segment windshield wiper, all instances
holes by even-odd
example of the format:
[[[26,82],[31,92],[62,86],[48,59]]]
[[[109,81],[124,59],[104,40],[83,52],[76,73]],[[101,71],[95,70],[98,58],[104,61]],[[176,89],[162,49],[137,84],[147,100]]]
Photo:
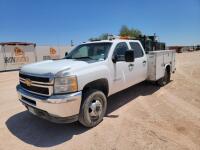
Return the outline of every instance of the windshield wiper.
[[[81,57],[71,58],[74,59],[88,59],[97,60],[93,58],[88,56],[84,56],[86,57]]]
[[[73,59],[70,57],[64,57],[64,59]]]
[[[68,57],[63,58],[65,59],[85,59],[98,60],[88,56],[83,56],[85,57],[74,57],[76,58]]]

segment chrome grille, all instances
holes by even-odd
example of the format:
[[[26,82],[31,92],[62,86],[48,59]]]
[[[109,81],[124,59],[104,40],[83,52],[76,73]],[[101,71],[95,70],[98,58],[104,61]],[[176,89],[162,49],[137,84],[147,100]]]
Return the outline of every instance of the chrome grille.
[[[20,83],[21,87],[26,90],[32,93],[41,95],[45,96],[49,96],[52,95],[53,91],[53,79],[52,81],[50,77],[43,77],[35,75],[30,75],[19,73]],[[27,80],[31,81],[31,85],[27,85],[26,83],[26,79]]]
[[[24,79],[28,79],[27,78],[31,80],[32,81],[41,82],[45,83],[49,83],[50,82],[50,78],[46,77],[41,77],[29,75],[24,74],[20,73],[19,72],[19,77]]]

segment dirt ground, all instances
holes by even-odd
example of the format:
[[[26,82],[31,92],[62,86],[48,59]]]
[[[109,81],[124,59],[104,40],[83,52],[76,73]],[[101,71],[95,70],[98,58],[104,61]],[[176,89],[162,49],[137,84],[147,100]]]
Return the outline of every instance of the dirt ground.
[[[18,72],[6,72],[0,73],[0,150],[13,150],[48,149],[68,150],[75,149],[79,150],[82,149],[90,150],[97,149],[101,150],[103,149],[116,150],[120,149],[125,150],[158,149],[185,150],[183,149],[200,150],[200,52],[194,52],[190,53],[177,54],[177,72],[173,75],[170,83],[164,87],[160,88],[154,85],[147,83],[141,83],[110,97],[108,103],[108,111],[107,115],[101,123],[97,127],[90,129],[83,128],[79,123],[65,124],[55,124],[38,118],[28,113],[24,107],[20,103],[17,98],[15,87],[18,82]]]

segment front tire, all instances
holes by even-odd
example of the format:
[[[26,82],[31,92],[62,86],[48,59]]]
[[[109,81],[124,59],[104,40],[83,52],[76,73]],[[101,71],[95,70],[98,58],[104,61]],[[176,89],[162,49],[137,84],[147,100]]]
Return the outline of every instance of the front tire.
[[[105,115],[107,107],[107,99],[105,95],[102,91],[96,90],[90,90],[84,94],[80,110],[79,117],[79,122],[86,127],[93,127],[99,124],[103,119],[103,118]]]

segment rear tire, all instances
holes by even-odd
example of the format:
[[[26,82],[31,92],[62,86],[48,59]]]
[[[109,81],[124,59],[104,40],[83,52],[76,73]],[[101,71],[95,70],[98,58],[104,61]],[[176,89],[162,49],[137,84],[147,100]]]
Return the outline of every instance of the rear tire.
[[[96,90],[89,90],[84,94],[80,110],[79,117],[79,121],[83,126],[91,128],[92,127],[94,127],[100,123],[105,115],[107,107],[107,99],[105,95],[102,91]]]
[[[163,86],[169,83],[170,81],[171,75],[170,70],[169,72],[166,68],[165,72],[164,77],[158,80],[157,83],[159,86]]]

